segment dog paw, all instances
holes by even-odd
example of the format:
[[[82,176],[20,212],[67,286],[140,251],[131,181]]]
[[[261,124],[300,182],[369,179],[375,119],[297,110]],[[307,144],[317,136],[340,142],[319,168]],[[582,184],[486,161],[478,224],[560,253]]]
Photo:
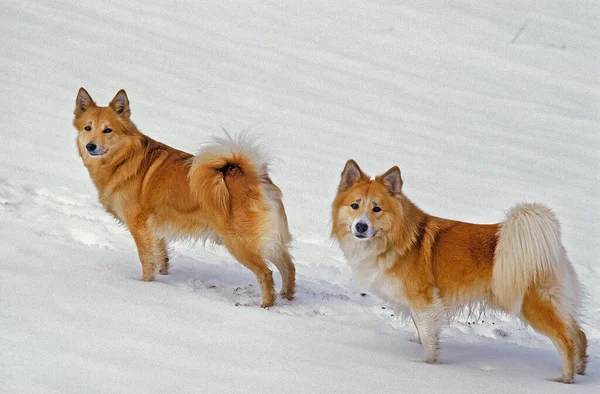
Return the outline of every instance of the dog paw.
[[[162,275],[168,275],[169,273],[170,266],[168,257],[166,257],[161,265],[160,263],[159,266],[159,273]]]
[[[587,357],[586,355],[586,360],[581,362],[576,365],[575,370],[576,374],[581,375],[585,375],[586,368],[587,364]]]
[[[163,275],[168,275],[169,273],[169,266],[168,266],[161,268],[159,271],[160,274]]]
[[[416,337],[418,338],[413,338],[409,339],[409,343],[410,342],[418,344],[422,344],[421,340],[419,339],[421,338]]]
[[[555,382],[567,384],[571,384],[574,383],[574,377],[572,376],[562,376],[557,378],[551,379],[547,379],[554,382]]]
[[[294,293],[292,290],[291,292],[289,291],[281,290],[280,295],[281,298],[284,298],[288,300],[292,300],[294,297]]]
[[[268,308],[274,305],[275,301],[274,297],[269,297],[271,298],[264,300],[263,298],[263,301],[261,305],[261,308]]]

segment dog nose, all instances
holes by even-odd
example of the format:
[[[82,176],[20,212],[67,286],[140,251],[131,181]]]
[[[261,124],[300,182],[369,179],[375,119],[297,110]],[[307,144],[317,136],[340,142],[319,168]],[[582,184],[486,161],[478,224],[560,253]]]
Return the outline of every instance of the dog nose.
[[[90,143],[86,144],[86,147],[87,151],[92,152],[96,150],[97,146],[95,143]]]
[[[361,234],[365,233],[368,229],[368,225],[366,223],[362,222],[358,222],[355,227],[357,232]]]

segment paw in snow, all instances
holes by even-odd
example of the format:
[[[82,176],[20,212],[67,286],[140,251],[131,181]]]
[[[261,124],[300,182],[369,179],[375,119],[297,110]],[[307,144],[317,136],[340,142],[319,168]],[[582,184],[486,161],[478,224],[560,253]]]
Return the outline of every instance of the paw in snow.
[[[237,306],[256,306],[255,300],[260,298],[260,290],[257,290],[253,284],[249,284],[242,286],[232,286],[219,281],[210,280],[206,282],[198,278],[192,278],[189,282],[193,292],[203,293],[202,295]]]
[[[546,379],[549,381],[561,383],[570,384],[574,383],[574,379],[573,376],[563,376],[556,378],[552,378]]]

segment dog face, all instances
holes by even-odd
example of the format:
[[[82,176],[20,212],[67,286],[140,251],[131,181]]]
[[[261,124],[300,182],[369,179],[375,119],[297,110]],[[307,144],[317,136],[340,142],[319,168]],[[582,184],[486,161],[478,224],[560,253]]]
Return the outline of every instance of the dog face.
[[[341,244],[364,243],[364,246],[374,246],[378,249],[384,248],[389,244],[401,220],[401,206],[399,202],[402,183],[399,167],[394,167],[382,175],[372,180],[366,175],[361,170],[353,160],[349,160],[342,173],[337,195],[333,204],[333,225],[332,234]]]
[[[117,149],[127,138],[130,113],[128,97],[123,89],[119,91],[110,103],[108,107],[98,107],[84,88],[80,88],[76,99],[75,116],[73,124],[78,131],[77,143],[81,157],[85,161],[108,157],[114,153]]]

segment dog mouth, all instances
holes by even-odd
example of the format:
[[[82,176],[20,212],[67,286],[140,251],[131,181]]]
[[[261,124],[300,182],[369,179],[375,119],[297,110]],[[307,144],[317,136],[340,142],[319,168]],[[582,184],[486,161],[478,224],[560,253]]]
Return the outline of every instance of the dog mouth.
[[[105,155],[108,151],[110,149],[100,150],[97,149],[93,151],[87,151],[88,155],[94,157],[99,157]]]
[[[356,239],[361,240],[367,240],[375,238],[378,233],[379,232],[376,232],[371,235],[357,234],[352,233],[354,234],[353,235]]]

